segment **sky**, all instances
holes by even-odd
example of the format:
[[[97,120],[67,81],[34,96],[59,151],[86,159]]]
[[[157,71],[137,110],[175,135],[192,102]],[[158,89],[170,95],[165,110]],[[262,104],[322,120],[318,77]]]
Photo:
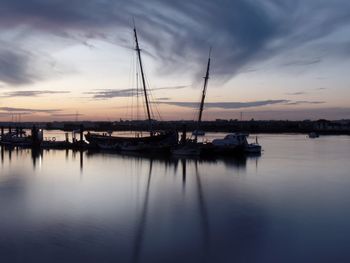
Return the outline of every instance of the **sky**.
[[[189,0],[183,1],[159,0],[0,0],[0,121],[47,121],[82,120],[111,121],[123,119],[145,119],[139,72],[133,34],[133,19],[136,24],[151,102],[153,117],[160,120],[190,120],[196,118],[210,48],[212,46],[210,76],[203,118],[208,120],[219,119],[262,119],[267,120],[350,119],[350,37],[350,0],[215,0]]]

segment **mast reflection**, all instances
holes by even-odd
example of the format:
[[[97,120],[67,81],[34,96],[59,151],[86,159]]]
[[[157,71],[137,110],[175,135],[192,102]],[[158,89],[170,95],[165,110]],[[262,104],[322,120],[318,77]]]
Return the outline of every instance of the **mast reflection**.
[[[149,200],[149,196],[151,181],[153,163],[153,159],[150,159],[150,163],[148,176],[145,194],[144,201],[142,209],[139,220],[138,227],[136,233],[132,257],[132,262],[139,262],[144,236],[145,229],[146,223],[148,206]]]
[[[203,190],[201,179],[199,172],[198,166],[198,162],[199,161],[195,160],[195,174],[197,183],[198,197],[199,204],[200,218],[203,235],[204,251],[209,254],[210,242],[210,229],[209,220],[206,202],[205,197]]]

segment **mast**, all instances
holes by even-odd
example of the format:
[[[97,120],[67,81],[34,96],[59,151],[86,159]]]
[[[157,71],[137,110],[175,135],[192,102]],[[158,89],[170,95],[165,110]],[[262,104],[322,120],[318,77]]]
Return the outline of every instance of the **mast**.
[[[149,125],[149,130],[151,134],[152,135],[153,135],[152,128],[152,122],[148,97],[146,86],[146,83],[143,68],[141,56],[141,50],[139,47],[138,39],[136,30],[136,26],[134,24],[134,34],[136,45],[136,49],[138,56],[139,63],[142,79],[143,88],[146,106],[147,113]]]
[[[197,141],[198,134],[197,136],[197,134],[199,130],[200,124],[202,120],[202,115],[204,107],[204,104],[206,93],[209,77],[210,64],[211,60],[211,48],[210,48],[208,60],[206,74],[204,78],[204,83],[202,95],[199,112],[198,120],[197,124],[197,128],[195,136],[195,141]]]

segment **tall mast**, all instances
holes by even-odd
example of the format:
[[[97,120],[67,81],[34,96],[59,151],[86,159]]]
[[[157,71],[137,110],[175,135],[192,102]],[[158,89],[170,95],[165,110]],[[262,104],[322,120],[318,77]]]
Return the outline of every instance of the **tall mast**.
[[[211,60],[211,48],[210,48],[208,60],[206,74],[204,78],[204,83],[202,95],[199,112],[198,120],[197,125],[197,129],[195,135],[195,141],[197,141],[197,134],[199,130],[200,124],[202,120],[202,115],[204,107],[204,104],[206,93],[209,77],[210,64]]]
[[[153,134],[152,129],[152,123],[150,109],[147,92],[145,79],[142,62],[141,55],[141,50],[139,46],[137,34],[136,30],[136,26],[134,24],[134,33],[136,45],[136,49],[138,56],[139,64],[141,72],[143,88],[145,100],[147,113],[149,125],[149,131],[151,132],[151,136]]]

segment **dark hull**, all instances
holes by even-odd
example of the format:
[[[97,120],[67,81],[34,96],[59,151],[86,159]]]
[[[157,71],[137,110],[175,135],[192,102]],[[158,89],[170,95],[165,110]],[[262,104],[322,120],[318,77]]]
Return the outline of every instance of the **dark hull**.
[[[208,155],[235,155],[244,154],[245,150],[245,149],[244,145],[226,146],[216,146],[210,143],[209,143],[205,145],[204,144],[201,150],[201,155],[207,156]]]
[[[140,137],[129,137],[111,136],[95,134],[91,134],[89,133],[85,135],[86,139],[92,147],[100,149],[105,149],[123,151],[138,151],[161,150],[170,149],[170,147],[178,143],[178,137],[177,132],[173,131],[169,132],[164,132],[150,136]]]

